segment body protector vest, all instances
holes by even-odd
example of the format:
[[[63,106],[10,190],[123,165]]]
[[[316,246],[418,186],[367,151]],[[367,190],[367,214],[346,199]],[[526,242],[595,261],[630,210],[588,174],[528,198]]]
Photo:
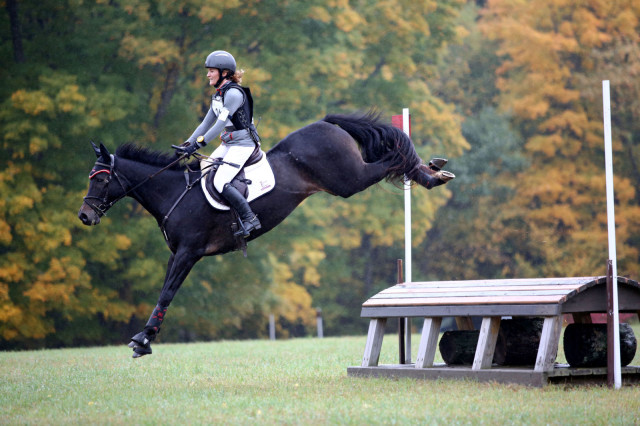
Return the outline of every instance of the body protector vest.
[[[236,130],[248,130],[252,139],[256,144],[261,143],[256,129],[253,123],[253,100],[250,89],[248,87],[244,87],[234,82],[229,82],[215,92],[212,98],[211,107],[216,116],[219,116],[224,104],[224,97],[228,90],[232,88],[236,88],[242,92],[244,96],[244,102],[233,115],[230,120]]]

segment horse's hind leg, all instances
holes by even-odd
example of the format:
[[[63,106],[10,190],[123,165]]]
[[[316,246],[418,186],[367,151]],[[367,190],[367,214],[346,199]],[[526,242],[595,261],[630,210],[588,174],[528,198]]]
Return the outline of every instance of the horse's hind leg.
[[[346,198],[358,193],[379,182],[386,176],[390,163],[384,160],[372,163],[366,163],[360,160],[348,166],[344,164],[336,164],[319,179],[321,184],[326,191],[332,194]]]
[[[433,159],[428,166],[423,164],[418,169],[410,178],[410,179],[424,187],[430,189],[442,185],[455,178],[454,174],[450,172],[442,170],[441,169],[447,161],[443,159]]]

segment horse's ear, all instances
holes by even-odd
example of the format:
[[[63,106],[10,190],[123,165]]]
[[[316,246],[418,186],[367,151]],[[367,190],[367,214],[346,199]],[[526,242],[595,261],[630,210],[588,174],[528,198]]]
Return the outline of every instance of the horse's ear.
[[[101,143],[100,146],[100,152],[102,157],[106,160],[110,158],[110,154],[106,147]]]
[[[90,141],[91,144],[93,148],[97,158],[99,158],[101,157],[101,153],[100,150],[96,144],[92,141]]]

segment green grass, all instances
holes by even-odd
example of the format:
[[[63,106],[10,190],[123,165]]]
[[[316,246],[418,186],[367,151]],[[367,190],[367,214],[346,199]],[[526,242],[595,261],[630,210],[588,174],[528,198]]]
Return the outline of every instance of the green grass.
[[[360,364],[366,337],[276,340],[274,341],[233,341],[191,344],[155,344],[153,355],[133,360],[127,346],[0,353],[0,424],[253,424],[511,424],[640,424],[640,386],[631,386],[615,391],[602,386],[579,387],[551,385],[541,389],[467,381],[423,381],[408,379],[347,378],[346,367]],[[380,363],[395,363],[397,338],[390,334],[385,340]],[[414,354],[419,339],[414,337]]]

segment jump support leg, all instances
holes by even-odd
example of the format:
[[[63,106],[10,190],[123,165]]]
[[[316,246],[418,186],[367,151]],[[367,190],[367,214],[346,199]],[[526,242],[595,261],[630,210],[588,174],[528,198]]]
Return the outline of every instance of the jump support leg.
[[[375,318],[370,321],[367,339],[361,367],[369,367],[378,365],[381,348],[384,335],[384,329],[387,319],[385,318]]]

